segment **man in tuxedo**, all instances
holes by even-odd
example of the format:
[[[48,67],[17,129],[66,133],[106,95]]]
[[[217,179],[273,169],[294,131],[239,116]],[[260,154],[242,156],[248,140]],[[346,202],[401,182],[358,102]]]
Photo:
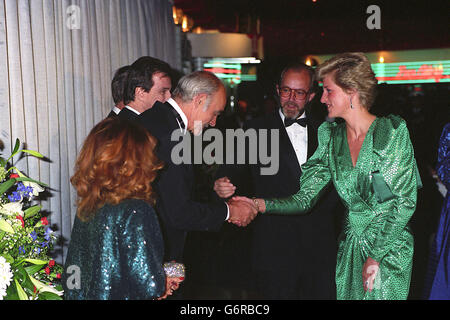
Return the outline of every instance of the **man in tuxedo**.
[[[124,107],[125,105],[123,99],[124,92],[125,86],[127,82],[128,72],[130,66],[124,66],[115,71],[111,84],[111,89],[113,100],[115,105],[107,116],[110,117],[117,116]]]
[[[334,213],[338,200],[337,192],[331,186],[311,213],[304,215],[279,216],[275,215],[258,215],[252,225],[253,233],[251,239],[252,262],[256,288],[264,299],[336,299],[335,281],[336,245]],[[276,130],[279,132],[279,171],[273,175],[262,175],[260,169],[265,166],[260,163],[240,165],[223,165],[218,171],[214,189],[219,197],[228,198],[234,194],[249,195],[260,198],[276,198],[290,196],[298,191],[302,165],[313,154],[317,147],[317,130],[322,121],[314,119],[305,107],[313,98],[315,94],[314,70],[303,64],[293,64],[285,68],[276,87],[280,106],[275,112],[247,122],[244,128]],[[268,150],[272,150],[268,140]]]
[[[156,102],[153,107],[144,112],[137,118],[158,141],[156,153],[165,165],[155,182],[155,188],[158,195],[156,209],[161,221],[165,247],[165,261],[183,261],[183,253],[186,236],[188,231],[218,231],[225,221],[230,221],[245,226],[254,218],[257,212],[254,208],[244,202],[234,201],[215,203],[205,203],[194,201],[192,197],[194,182],[194,169],[191,161],[179,163],[173,160],[172,150],[181,142],[172,140],[172,133],[178,133],[182,138],[190,139],[190,133],[197,135],[207,126],[215,126],[217,117],[224,109],[226,102],[226,91],[224,85],[214,74],[204,71],[198,71],[185,76],[180,79],[172,97],[166,103]]]
[[[165,62],[149,56],[143,56],[135,61],[128,69],[127,73],[126,81],[123,92],[123,101],[125,105],[118,115],[121,117],[130,120],[134,120],[143,112],[153,107],[156,101],[165,102],[171,96],[170,92],[172,85],[170,76],[172,71],[170,66]]]

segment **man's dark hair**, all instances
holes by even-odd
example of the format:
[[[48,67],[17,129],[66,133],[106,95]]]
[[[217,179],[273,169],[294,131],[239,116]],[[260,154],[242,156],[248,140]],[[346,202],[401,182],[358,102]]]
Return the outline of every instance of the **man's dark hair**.
[[[286,72],[290,70],[298,72],[306,71],[309,74],[310,80],[309,92],[312,93],[316,92],[317,86],[315,71],[312,67],[305,64],[301,62],[292,62],[287,65],[284,68],[281,72],[279,80],[278,85],[281,85],[282,80]]]
[[[124,99],[124,92],[130,67],[131,66],[124,66],[120,68],[115,72],[115,73],[111,83],[111,88],[113,100],[116,105]]]
[[[143,88],[145,92],[149,92],[154,84],[152,78],[153,74],[158,73],[162,73],[170,77],[172,72],[170,65],[163,61],[149,56],[143,56],[134,62],[130,67],[128,74],[127,81],[124,92],[124,103],[127,104],[135,99],[135,89],[139,87]]]

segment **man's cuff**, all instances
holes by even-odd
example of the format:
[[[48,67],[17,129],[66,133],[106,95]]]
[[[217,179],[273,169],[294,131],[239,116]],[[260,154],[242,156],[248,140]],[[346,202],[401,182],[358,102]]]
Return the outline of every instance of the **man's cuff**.
[[[227,207],[227,214],[226,221],[229,219],[230,215],[229,207],[227,203],[225,201],[225,203]]]

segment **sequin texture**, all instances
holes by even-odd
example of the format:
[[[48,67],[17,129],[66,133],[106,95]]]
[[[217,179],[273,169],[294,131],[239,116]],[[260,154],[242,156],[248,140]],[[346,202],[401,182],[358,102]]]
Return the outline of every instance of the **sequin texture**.
[[[325,186],[332,182],[347,209],[343,231],[340,236],[336,270],[337,299],[406,299],[408,295],[412,268],[413,246],[413,237],[408,225],[416,206],[418,181],[413,149],[405,121],[399,117],[392,116],[376,118],[368,130],[354,168],[353,166],[347,141],[345,123],[323,123],[318,132],[319,146],[313,156],[302,167],[303,173],[300,180],[300,188],[298,193],[286,199],[266,199],[267,214],[274,211],[290,214],[300,210],[305,213],[313,207]],[[365,292],[363,286],[362,275],[363,265],[369,256],[380,263],[380,270],[376,278],[374,290]],[[374,176],[382,180],[383,195],[378,194],[380,189],[374,188]]]
[[[168,262],[164,264],[164,268],[166,276],[171,277],[185,277],[185,268],[184,264],[180,263],[172,262]]]
[[[100,209],[92,219],[87,222],[83,222],[76,217],[66,260],[62,282],[65,290],[65,299],[88,300],[112,300],[153,299],[163,295],[165,290],[165,276],[163,268],[163,243],[160,228],[155,211],[150,205],[141,200],[129,199],[114,206],[106,205]],[[70,266],[78,267],[80,279],[78,288],[71,279],[75,274],[71,272]]]

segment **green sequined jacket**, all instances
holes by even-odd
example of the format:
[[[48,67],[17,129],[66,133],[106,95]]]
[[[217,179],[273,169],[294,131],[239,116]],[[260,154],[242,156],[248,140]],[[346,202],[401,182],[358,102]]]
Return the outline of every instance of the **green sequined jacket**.
[[[62,280],[65,291],[65,299],[76,300],[95,300],[152,299],[162,296],[165,291],[165,276],[163,268],[163,241],[156,213],[150,205],[142,200],[131,199],[123,201],[117,205],[106,205],[99,209],[93,218],[84,223],[76,217],[73,227]]]

